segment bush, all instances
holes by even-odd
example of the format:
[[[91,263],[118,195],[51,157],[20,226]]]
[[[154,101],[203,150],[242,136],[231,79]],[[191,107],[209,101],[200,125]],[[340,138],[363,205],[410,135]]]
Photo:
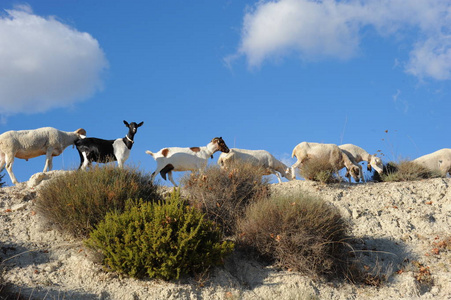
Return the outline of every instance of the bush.
[[[421,180],[422,179],[436,178],[440,177],[440,173],[438,171],[434,171],[412,161],[403,160],[398,163],[390,162],[384,166],[383,173],[382,175],[378,175],[376,171],[372,178],[376,181],[393,182]]]
[[[224,234],[229,235],[235,234],[236,226],[236,221],[244,212],[247,205],[268,196],[269,192],[268,181],[262,178],[262,170],[255,167],[249,164],[238,163],[228,170],[224,170],[217,167],[209,167],[203,174],[193,173],[184,177],[181,181],[189,198],[190,203],[194,206],[202,209],[206,214],[208,218],[220,224],[224,230]]]
[[[314,181],[318,181],[326,184],[331,183],[335,183],[340,181],[339,177],[337,176],[338,172],[329,162],[328,160],[312,158],[304,162],[302,168],[300,171],[300,175],[306,179]]]
[[[255,250],[260,257],[270,263],[274,263],[280,267],[297,271],[315,277],[319,275],[346,275],[349,250],[345,243],[348,226],[336,208],[322,200],[301,194],[296,197],[275,197],[252,204],[247,209],[244,217],[239,220],[238,225],[239,236],[238,243],[246,249]]]
[[[388,163],[383,165],[383,170],[382,174],[379,174],[377,171],[373,170],[373,173],[371,179],[373,181],[379,182],[383,182],[383,176],[386,176],[393,173],[397,172],[398,168],[397,169],[397,164],[393,162],[388,162]]]
[[[113,270],[123,273],[136,278],[141,278],[147,275],[152,278],[157,278],[166,280],[177,279],[182,275],[202,271],[212,265],[217,265],[222,263],[224,257],[233,250],[233,242],[221,242],[222,237],[220,229],[211,221],[204,219],[204,215],[198,210],[187,205],[181,201],[178,194],[174,194],[164,202],[153,203],[140,201],[128,201],[127,209],[121,214],[116,212],[110,213],[105,218],[91,234],[86,243],[91,247],[100,250],[104,256],[104,264]]]
[[[148,201],[161,199],[157,192],[157,187],[152,184],[149,177],[134,169],[122,169],[109,165],[95,167],[87,171],[78,171],[69,173],[53,179],[46,185],[40,189],[36,202],[38,212],[42,214],[61,229],[77,237],[86,237],[99,221],[103,219],[108,212],[112,211],[123,212],[127,199],[142,199]]]

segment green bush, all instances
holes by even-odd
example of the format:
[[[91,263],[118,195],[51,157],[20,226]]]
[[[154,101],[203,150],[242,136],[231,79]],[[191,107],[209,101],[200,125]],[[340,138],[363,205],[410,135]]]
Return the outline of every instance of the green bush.
[[[238,163],[227,170],[220,169],[219,167],[209,167],[202,173],[193,173],[187,176],[183,177],[181,181],[192,205],[202,209],[206,214],[209,219],[219,223],[222,227],[226,235],[234,235],[236,227],[236,220],[243,215],[247,205],[268,196],[269,192],[268,182],[266,178],[262,179],[262,170],[252,165],[243,163]]]
[[[160,199],[156,186],[152,184],[148,175],[143,175],[140,171],[130,168],[121,169],[111,165],[95,166],[87,171],[75,171],[53,179],[40,189],[36,202],[38,213],[42,214],[61,229],[77,237],[86,237],[99,221],[103,219],[108,212],[112,211],[123,212],[127,199],[142,199],[147,202]]]
[[[315,277],[319,275],[334,275],[341,274],[345,276],[349,251],[346,243],[348,226],[335,207],[319,199],[304,194],[294,197],[274,197],[260,201],[249,206],[244,217],[238,221],[239,243],[245,249],[252,249],[263,259],[280,267],[300,272]]]
[[[227,241],[221,242],[222,236],[221,231],[214,222],[204,219],[204,215],[199,210],[186,205],[175,193],[165,201],[154,203],[139,201],[128,201],[127,209],[122,213],[109,213],[106,217],[91,234],[86,243],[90,247],[100,250],[104,257],[104,264],[111,269],[136,278],[141,278],[147,275],[152,278],[157,278],[166,280],[177,279],[182,275],[203,271],[212,265],[217,265],[223,263],[223,258],[233,250],[233,243]]]
[[[392,182],[411,181],[425,179],[433,178],[437,178],[441,176],[438,171],[431,170],[423,166],[412,161],[402,160],[398,163],[390,162],[384,167],[384,173],[380,176],[380,181],[388,182]]]

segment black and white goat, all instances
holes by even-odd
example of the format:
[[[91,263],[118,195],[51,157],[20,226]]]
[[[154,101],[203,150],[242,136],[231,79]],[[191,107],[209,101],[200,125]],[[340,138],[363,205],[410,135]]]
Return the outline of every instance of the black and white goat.
[[[117,161],[118,167],[122,168],[124,163],[128,158],[134,142],[133,140],[138,128],[144,124],[142,122],[138,124],[134,122],[129,123],[124,120],[124,124],[129,130],[125,137],[114,140],[107,140],[96,138],[87,138],[81,139],[75,142],[81,160],[79,169],[84,169],[93,162],[104,163],[112,161]]]

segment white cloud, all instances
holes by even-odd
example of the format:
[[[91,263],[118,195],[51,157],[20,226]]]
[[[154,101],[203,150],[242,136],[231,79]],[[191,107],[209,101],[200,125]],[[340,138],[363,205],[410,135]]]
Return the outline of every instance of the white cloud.
[[[250,67],[259,67],[265,60],[282,58],[287,55],[298,54],[302,60],[315,60],[328,58],[339,59],[350,59],[358,53],[363,31],[368,27],[374,28],[378,34],[384,37],[394,36],[400,40],[414,40],[409,61],[405,63],[407,72],[420,77],[426,76],[438,79],[450,79],[451,65],[450,61],[451,45],[451,2],[447,0],[379,0],[369,1],[347,0],[281,0],[277,1],[260,1],[245,14],[243,24],[241,41],[238,54],[246,57]]]
[[[357,27],[346,23],[346,18],[338,11],[334,1],[324,4],[316,2],[306,1],[285,0],[276,2],[259,2],[254,10],[245,15],[242,33],[242,42],[239,52],[247,56],[249,64],[253,66],[260,65],[266,58],[281,56],[291,52],[299,52],[303,58],[313,59],[324,56],[330,56],[345,59],[351,57],[357,48],[358,42],[356,31]]]
[[[410,60],[407,66],[407,72],[419,77],[432,77],[441,80],[451,79],[451,35],[446,37],[432,37],[424,41],[418,42],[410,54]]]
[[[70,106],[91,96],[102,87],[101,73],[109,66],[106,58],[97,41],[91,35],[79,31],[50,17],[46,18],[33,14],[29,6],[19,6],[12,10],[6,10],[6,14],[0,17],[0,113],[7,115],[17,113],[30,113],[43,112],[53,108]]]

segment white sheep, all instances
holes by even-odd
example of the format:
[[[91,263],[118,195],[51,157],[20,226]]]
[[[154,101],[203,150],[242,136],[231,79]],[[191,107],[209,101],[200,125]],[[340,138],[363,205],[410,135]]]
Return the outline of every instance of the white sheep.
[[[201,171],[206,168],[209,157],[213,158],[213,154],[218,151],[227,153],[229,150],[222,137],[217,137],[212,139],[210,143],[202,147],[192,147],[188,148],[174,147],[163,148],[155,154],[148,150],[145,152],[151,156],[157,161],[157,169],[152,173],[151,178],[152,183],[157,173],[160,173],[161,177],[166,180],[166,174],[169,174],[169,180],[176,186],[177,186],[172,176],[172,171]]]
[[[344,153],[340,149],[337,145],[333,144],[314,143],[306,142],[302,142],[293,149],[292,156],[297,158],[297,162],[293,164],[292,168],[298,168],[302,169],[303,165],[307,160],[312,158],[321,159],[328,161],[331,166],[337,171],[345,167],[357,183],[361,177],[362,169],[361,165],[358,164],[353,161]]]
[[[60,155],[68,145],[73,145],[76,140],[85,137],[86,131],[81,128],[73,132],[69,132],[61,131],[51,127],[45,127],[32,130],[9,131],[0,135],[0,169],[6,165],[6,169],[13,183],[17,184],[18,182],[12,170],[13,163],[15,157],[27,160],[42,155],[46,155],[46,161],[43,173],[53,168],[52,157]]]
[[[425,155],[413,160],[413,162],[417,163],[431,170],[439,171],[441,175],[445,177],[449,173],[451,176],[451,149],[447,148],[444,148],[429,154]]]
[[[264,172],[263,175],[268,175],[275,174],[277,177],[280,184],[281,181],[281,176],[285,177],[289,180],[295,179],[294,169],[288,167],[280,161],[275,158],[272,154],[265,150],[251,150],[232,148],[229,153],[221,153],[217,163],[223,168],[228,168],[234,163],[238,161],[250,163],[252,165],[263,168]]]
[[[367,161],[367,170],[371,172],[373,167],[379,174],[383,174],[383,163],[381,159],[375,155],[370,154],[362,148],[352,144],[345,144],[338,146],[349,158],[354,160],[357,164],[362,161]],[[349,172],[345,176],[349,178]],[[363,180],[363,174],[361,174],[361,175]]]

